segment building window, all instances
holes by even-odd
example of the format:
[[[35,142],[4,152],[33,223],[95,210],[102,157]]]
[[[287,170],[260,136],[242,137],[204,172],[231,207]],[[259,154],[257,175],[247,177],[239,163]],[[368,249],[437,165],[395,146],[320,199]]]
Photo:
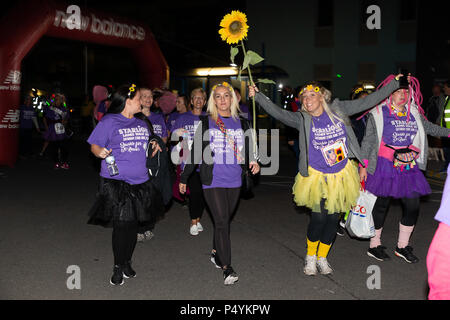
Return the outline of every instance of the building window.
[[[313,68],[313,75],[315,80],[320,82],[323,86],[330,90],[332,89],[332,83],[331,81],[333,77],[332,76],[332,71],[333,67],[332,64],[315,64]]]
[[[334,46],[334,31],[333,27],[334,19],[334,0],[319,0],[317,3],[316,11],[317,17],[317,25],[315,29],[315,47],[324,47],[329,48]]]
[[[410,73],[414,75],[416,72],[416,64],[417,63],[409,61],[411,62],[396,62],[397,72],[406,72]]]
[[[367,19],[369,18],[369,14],[367,12],[367,8],[371,5],[375,5],[380,6],[378,1],[364,0],[360,2],[360,16],[359,39],[359,45],[378,45],[378,29],[369,30],[367,26]]]
[[[334,22],[334,0],[319,0],[318,2],[317,17],[317,26],[320,27],[329,27],[333,26]]]
[[[358,66],[358,82],[361,83],[374,83],[376,78],[376,64],[374,63],[360,63]]]
[[[400,21],[415,21],[417,18],[417,0],[401,0],[400,3]]]

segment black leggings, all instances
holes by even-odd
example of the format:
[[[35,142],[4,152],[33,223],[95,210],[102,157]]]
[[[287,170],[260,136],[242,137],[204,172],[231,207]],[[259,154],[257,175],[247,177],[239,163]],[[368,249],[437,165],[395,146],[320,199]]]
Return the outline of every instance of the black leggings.
[[[402,225],[407,226],[414,226],[416,223],[418,218],[420,202],[420,198],[403,198],[399,200],[401,200],[403,212],[401,222]],[[389,207],[392,198],[388,197],[378,197],[374,206],[372,214],[374,221],[375,229],[381,229],[384,225],[385,220]]]
[[[322,199],[320,206],[322,212],[311,212],[311,218],[310,223],[308,227],[307,234],[309,241],[314,242],[319,241],[324,244],[331,245],[334,240],[336,236],[338,225],[341,215],[340,213],[328,214],[328,211],[324,207],[325,199]]]
[[[194,220],[202,217],[203,212],[205,208],[205,201],[201,182],[199,173],[196,171],[194,171],[189,178],[187,182],[187,186],[189,189],[189,212],[191,220]]]
[[[135,221],[131,222],[127,222],[115,221],[113,224],[112,241],[112,245],[114,257],[114,265],[124,265],[126,262],[131,261],[132,255],[134,251],[136,245],[137,239],[136,235],[138,230],[138,223]]]
[[[213,247],[216,251],[216,264],[223,266],[229,266],[231,263],[231,251],[230,228],[231,219],[239,200],[240,194],[240,188],[213,188],[209,189],[204,189],[205,200],[209,207],[214,221],[214,236]]]
[[[54,141],[50,142],[50,147],[52,148],[52,152],[53,158],[55,163],[64,163],[68,161],[68,153],[69,155],[68,148],[68,141],[66,140],[61,140],[59,141]]]

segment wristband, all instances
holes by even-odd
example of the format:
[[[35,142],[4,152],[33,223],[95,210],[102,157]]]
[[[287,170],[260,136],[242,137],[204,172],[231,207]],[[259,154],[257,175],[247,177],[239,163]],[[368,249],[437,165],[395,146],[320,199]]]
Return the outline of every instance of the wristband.
[[[359,167],[363,168],[367,168],[368,166],[368,162],[370,162],[366,159],[363,159],[364,166],[360,163],[359,162]]]

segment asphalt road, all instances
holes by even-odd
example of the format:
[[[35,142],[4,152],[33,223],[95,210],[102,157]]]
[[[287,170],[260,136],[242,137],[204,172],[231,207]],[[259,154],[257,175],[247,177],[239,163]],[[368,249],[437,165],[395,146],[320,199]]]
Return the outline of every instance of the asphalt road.
[[[306,231],[310,215],[295,209],[292,202],[291,191],[295,169],[294,155],[284,147],[281,151],[281,167],[278,175],[262,177],[254,199],[241,202],[231,226],[232,252],[232,264],[241,279],[234,286],[224,286],[221,271],[215,268],[209,260],[213,234],[211,218],[205,211],[202,221],[205,231],[194,237],[189,234],[189,215],[187,210],[175,203],[154,231],[155,237],[148,242],[138,243],[132,260],[138,277],[126,280],[124,286],[116,287],[109,284],[113,263],[111,244],[111,230],[86,224],[88,210],[93,202],[97,186],[98,175],[91,164],[87,144],[74,141],[71,150],[71,170],[54,170],[50,159],[28,159],[19,161],[15,168],[1,168],[6,175],[0,178],[0,201],[1,205],[0,242],[0,299],[14,300],[19,299],[81,299],[226,300],[404,300],[425,300],[428,292],[426,261],[427,250],[438,224],[433,218],[439,207],[445,177],[429,172],[433,194],[422,199],[420,217],[411,240],[414,251],[420,260],[418,264],[409,264],[393,255],[396,244],[401,210],[399,204],[394,202],[388,215],[382,237],[383,242],[392,258],[391,262],[379,262],[365,255],[369,241],[352,239],[347,236],[337,237],[329,256],[329,261],[334,270],[334,275],[307,277],[302,271],[306,247]],[[428,167],[437,169],[440,164],[432,160]],[[73,281],[79,270],[79,282]],[[68,283],[80,287],[68,289]],[[372,276],[379,276],[377,283]]]

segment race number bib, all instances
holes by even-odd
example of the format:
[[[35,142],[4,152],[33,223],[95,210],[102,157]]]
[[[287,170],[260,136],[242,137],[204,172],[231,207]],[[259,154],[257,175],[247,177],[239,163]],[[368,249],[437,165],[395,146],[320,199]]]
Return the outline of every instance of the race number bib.
[[[61,123],[55,123],[55,130],[56,134],[61,135],[59,134],[64,134],[65,132],[65,128],[63,124]]]
[[[343,138],[338,140],[334,143],[326,146],[321,149],[322,154],[327,165],[331,167],[345,160],[347,157],[348,152],[345,143],[345,138]]]

